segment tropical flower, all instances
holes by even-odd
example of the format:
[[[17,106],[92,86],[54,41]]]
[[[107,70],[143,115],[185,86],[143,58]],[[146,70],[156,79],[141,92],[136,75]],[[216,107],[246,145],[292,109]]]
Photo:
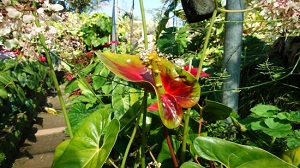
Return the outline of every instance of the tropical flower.
[[[199,101],[200,95],[200,86],[195,77],[180,67],[176,67],[173,63],[163,58],[158,57],[157,52],[148,53],[144,53],[139,56],[137,55],[132,55],[108,53],[96,53],[100,59],[108,69],[118,76],[129,81],[141,83],[144,88],[149,88],[147,84],[151,84],[151,85],[157,96],[157,103],[151,105],[148,109],[149,111],[158,109],[160,117],[164,125],[169,128],[175,128],[179,126],[183,117],[182,108],[189,108],[195,105]]]

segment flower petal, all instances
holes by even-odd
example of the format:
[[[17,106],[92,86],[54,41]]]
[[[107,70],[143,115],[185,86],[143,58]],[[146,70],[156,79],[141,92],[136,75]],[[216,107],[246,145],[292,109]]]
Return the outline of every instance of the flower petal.
[[[151,74],[151,70],[148,69],[143,63],[137,55],[117,54],[106,52],[108,53],[103,53],[95,52],[95,53],[106,66],[106,67],[116,75],[126,80],[128,80],[134,82],[148,82],[152,84],[154,84],[153,78]]]
[[[160,97],[162,104],[162,110],[159,110],[160,116],[164,125],[168,128],[171,129],[175,128],[179,126],[182,120],[183,116],[182,108],[180,106],[177,102],[177,101],[172,95],[168,94],[163,94],[165,95],[161,95]]]
[[[160,73],[163,84],[164,87],[167,93],[173,95],[180,105],[181,107],[185,108],[189,108],[193,106],[199,101],[200,95],[200,86],[194,76],[183,69],[177,67],[167,60],[163,59],[160,63],[164,66],[160,66]]]

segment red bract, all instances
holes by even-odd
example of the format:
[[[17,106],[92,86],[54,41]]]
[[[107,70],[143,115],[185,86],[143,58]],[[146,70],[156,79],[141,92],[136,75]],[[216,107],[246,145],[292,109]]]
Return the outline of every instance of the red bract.
[[[134,55],[107,53],[96,53],[108,69],[118,76],[126,80],[141,83],[145,87],[147,83],[152,85],[158,98],[156,103],[150,106],[148,110],[152,111],[158,109],[161,118],[164,125],[169,128],[174,128],[179,126],[183,117],[182,108],[188,108],[194,106],[198,102],[200,95],[200,86],[194,76],[182,69],[177,67],[168,60],[158,57],[155,52],[148,54],[144,54],[140,56]]]
[[[190,66],[184,66],[184,70],[185,70],[191,73],[192,75],[196,77],[198,70],[198,68],[191,68],[190,71],[189,70]],[[200,77],[208,77],[206,78],[210,77],[210,74],[206,73],[202,71],[200,73]]]

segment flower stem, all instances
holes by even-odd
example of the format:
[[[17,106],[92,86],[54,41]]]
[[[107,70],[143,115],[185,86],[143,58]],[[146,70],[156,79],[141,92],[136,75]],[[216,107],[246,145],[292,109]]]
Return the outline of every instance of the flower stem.
[[[191,109],[189,108],[188,107],[186,114],[184,116],[184,123],[183,138],[181,149],[180,158],[180,162],[181,164],[185,162],[186,150],[187,138],[188,134],[189,122]]]
[[[143,0],[139,0],[141,13],[142,18],[142,22],[143,30],[144,40],[145,50],[149,49],[148,48],[148,43],[147,32],[147,28],[145,14]]]
[[[135,126],[132,133],[129,141],[127,145],[127,148],[126,148],[124,156],[121,164],[121,168],[125,168],[125,165],[128,154],[131,146],[136,134],[137,129],[139,125],[138,123],[139,123],[140,118],[141,114],[140,114],[137,119],[135,125]],[[142,106],[148,106],[146,105],[142,104],[144,105]]]
[[[73,136],[73,133],[71,127],[68,116],[67,115],[66,107],[64,102],[57,78],[53,67],[52,62],[49,51],[46,44],[44,35],[41,33],[39,33],[38,36],[39,36],[39,40],[42,46],[45,51],[45,53],[47,60],[48,65],[50,69],[50,74],[53,80],[55,87],[63,113],[66,125],[70,133],[70,138],[74,137]],[[41,27],[41,25],[38,18],[36,11],[34,11],[33,14],[35,17],[35,23],[37,27]]]
[[[174,167],[177,168],[179,167],[177,159],[175,154],[174,151],[170,137],[170,135],[169,135],[167,127],[164,126],[164,130],[166,138],[167,143],[170,151],[171,157],[173,161]]]
[[[213,24],[214,24],[215,19],[217,15],[217,10],[215,9],[212,15],[211,21],[207,32],[206,35],[204,44],[203,48],[202,57],[200,52],[198,55],[198,56],[200,59],[200,61],[196,77],[197,81],[198,79],[199,81],[200,73],[202,70],[203,63],[206,56],[206,52],[207,48],[211,33]]]
[[[141,152],[141,167],[144,168],[146,167],[146,161],[145,157],[146,147],[146,132],[147,134],[146,126],[146,122],[147,106],[147,102],[148,92],[146,91],[144,92],[143,101],[143,112],[142,116],[143,114],[142,123],[142,135]]]

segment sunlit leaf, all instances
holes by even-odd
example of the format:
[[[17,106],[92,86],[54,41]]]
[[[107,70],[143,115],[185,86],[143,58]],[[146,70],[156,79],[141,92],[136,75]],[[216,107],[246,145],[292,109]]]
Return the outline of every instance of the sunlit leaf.
[[[299,167],[300,163],[300,146],[299,146],[295,148],[287,151],[283,153],[282,158],[284,160],[289,163]]]
[[[197,155],[208,160],[220,162],[224,165],[229,168],[261,168],[265,167],[280,168],[296,168],[295,166],[291,165],[268,152],[256,147],[242,145],[221,139],[209,137],[199,137],[194,140],[193,149]]]
[[[109,155],[111,150],[115,143],[118,135],[119,129],[119,121],[115,119],[111,120],[107,126],[106,121],[103,121],[108,117],[103,117],[103,111],[99,111],[92,114],[88,117],[74,136],[70,141],[69,144],[65,144],[59,145],[60,148],[56,149],[55,155],[55,159],[52,165],[53,168],[64,168],[68,167],[77,168],[102,167]],[[63,149],[65,151],[62,153]]]

